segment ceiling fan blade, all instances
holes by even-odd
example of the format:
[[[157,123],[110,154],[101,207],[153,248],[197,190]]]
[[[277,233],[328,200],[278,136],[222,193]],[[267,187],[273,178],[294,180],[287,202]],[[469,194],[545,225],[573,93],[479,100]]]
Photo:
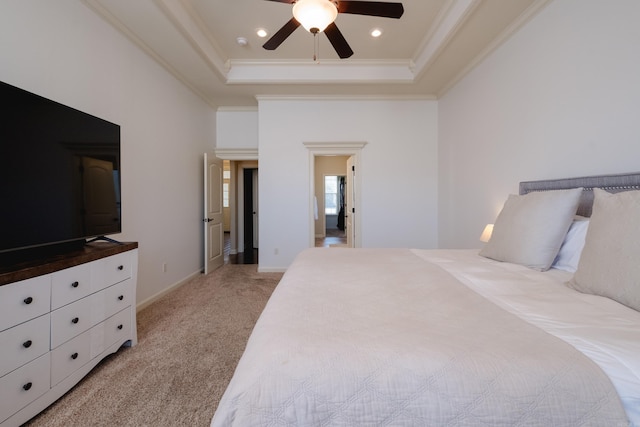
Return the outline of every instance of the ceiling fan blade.
[[[341,59],[347,58],[353,55],[353,52],[346,40],[338,28],[335,23],[331,23],[324,31],[328,38],[330,42],[338,54]]]
[[[301,25],[295,18],[292,18],[269,39],[263,46],[264,49],[270,50],[274,50],[289,36]]]
[[[402,3],[390,2],[364,1],[360,1],[340,0],[338,3],[338,13],[344,13],[375,16],[399,19],[403,15],[404,9]]]
[[[265,0],[268,1],[272,1],[277,2],[286,3],[290,4],[295,3],[296,0]]]

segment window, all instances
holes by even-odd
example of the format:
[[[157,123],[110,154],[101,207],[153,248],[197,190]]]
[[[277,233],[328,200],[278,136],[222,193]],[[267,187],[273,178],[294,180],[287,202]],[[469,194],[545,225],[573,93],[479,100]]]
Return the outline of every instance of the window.
[[[228,208],[229,206],[229,197],[230,175],[230,160],[224,160],[223,163],[223,207]]]
[[[338,212],[338,176],[325,176],[325,183],[324,187],[325,197],[325,215],[336,215]]]

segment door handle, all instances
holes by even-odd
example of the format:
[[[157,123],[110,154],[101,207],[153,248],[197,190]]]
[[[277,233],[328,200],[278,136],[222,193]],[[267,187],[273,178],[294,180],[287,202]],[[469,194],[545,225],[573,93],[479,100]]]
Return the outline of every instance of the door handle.
[[[212,220],[214,219],[206,218],[202,220],[204,221],[202,222],[206,222],[206,223],[214,221]]]

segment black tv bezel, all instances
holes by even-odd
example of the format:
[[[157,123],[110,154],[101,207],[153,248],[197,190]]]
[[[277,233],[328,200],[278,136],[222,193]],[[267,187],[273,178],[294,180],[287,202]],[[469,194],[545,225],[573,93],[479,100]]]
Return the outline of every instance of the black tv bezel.
[[[76,119],[82,117],[84,123],[92,121],[106,127],[111,128],[110,132],[117,136],[117,140],[109,141],[110,149],[108,155],[113,158],[118,171],[117,184],[116,188],[118,199],[118,213],[117,230],[102,233],[84,232],[71,235],[67,238],[53,239],[45,239],[41,241],[8,247],[0,248],[0,267],[24,261],[30,261],[37,258],[55,256],[62,253],[81,249],[89,239],[104,239],[112,241],[104,236],[122,233],[122,206],[121,202],[122,178],[121,147],[121,129],[120,125],[53,100],[5,82],[0,81],[0,93],[10,93],[4,91],[12,91],[22,97],[29,98],[31,102],[38,103],[49,108],[55,109],[57,114],[66,114],[70,117]],[[104,149],[104,142],[88,143],[96,153]],[[0,227],[9,227],[9,224],[0,224]],[[5,104],[2,109],[12,107]],[[0,144],[10,142],[0,140]],[[0,183],[0,185],[7,185],[7,183]],[[16,144],[16,140],[10,143]]]

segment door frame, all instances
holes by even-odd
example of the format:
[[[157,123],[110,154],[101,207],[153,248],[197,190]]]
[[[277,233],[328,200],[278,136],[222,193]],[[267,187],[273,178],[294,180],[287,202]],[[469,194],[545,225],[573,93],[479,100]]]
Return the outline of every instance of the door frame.
[[[231,244],[231,253],[233,254],[244,251],[244,216],[242,212],[243,208],[243,172],[245,168],[252,168],[259,169],[258,152],[258,148],[215,148],[215,153],[218,158],[231,161],[231,181],[230,190],[231,228],[230,232]]]
[[[245,169],[254,169],[258,171],[259,169],[258,161],[239,161],[237,164],[236,174],[237,182],[236,191],[237,191],[236,220],[237,231],[236,235],[237,239],[237,252],[242,254],[245,250],[245,232],[244,234],[245,226],[245,222],[247,219],[245,216],[245,200],[244,191]],[[249,221],[253,221],[253,218],[248,218]],[[232,210],[232,216],[234,213]]]
[[[355,211],[354,216],[355,224],[355,236],[354,247],[362,247],[361,218],[362,173],[363,171],[361,151],[368,142],[303,142],[309,153],[309,224],[309,247],[315,247],[315,211],[314,207],[315,187],[315,157],[336,155],[353,157],[353,164],[356,171],[354,185],[359,190],[355,192]]]

